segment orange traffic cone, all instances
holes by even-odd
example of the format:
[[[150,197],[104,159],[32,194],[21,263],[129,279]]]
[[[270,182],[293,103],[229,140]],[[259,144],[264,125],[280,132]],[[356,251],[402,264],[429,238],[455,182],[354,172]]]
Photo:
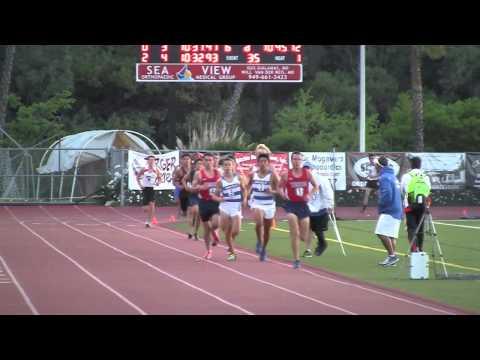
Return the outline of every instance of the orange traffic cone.
[[[154,225],[158,225],[158,221],[156,217],[154,216],[152,220],[152,224]]]

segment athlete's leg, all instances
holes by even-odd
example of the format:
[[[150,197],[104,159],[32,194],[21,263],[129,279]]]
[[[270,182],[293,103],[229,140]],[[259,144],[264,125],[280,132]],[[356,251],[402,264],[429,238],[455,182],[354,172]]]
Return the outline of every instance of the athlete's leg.
[[[266,249],[268,244],[270,240],[270,236],[273,223],[273,218],[271,219],[264,219],[263,224],[264,231],[263,236],[263,249]]]
[[[364,198],[362,203],[363,207],[362,206],[362,211],[365,211],[368,205],[368,201],[372,190],[371,188],[366,188],[365,191]]]
[[[308,241],[310,238],[310,232],[311,234],[310,227],[310,219],[311,218],[307,217],[300,220],[299,221],[299,231],[300,239],[305,242],[307,250],[311,250],[310,245]]]
[[[200,223],[199,209],[198,205],[194,205],[191,209],[192,211],[193,225],[192,230],[193,228],[193,234],[195,237],[195,239],[197,239]]]
[[[151,201],[153,202],[150,202],[149,207],[149,223],[152,223],[155,213],[155,201]]]
[[[234,249],[234,242],[238,236],[240,232],[241,224],[241,217],[242,216],[238,215],[231,218],[231,227],[232,247],[233,251]]]
[[[256,225],[255,229],[257,238],[257,242],[261,245],[263,244],[264,238],[263,240],[264,215],[264,211],[260,209],[256,208],[254,210],[255,221]]]
[[[294,260],[299,261],[300,259],[299,249],[300,245],[299,222],[297,217],[295,214],[289,213],[287,216],[288,221],[289,225],[290,234],[292,250],[293,254]]]

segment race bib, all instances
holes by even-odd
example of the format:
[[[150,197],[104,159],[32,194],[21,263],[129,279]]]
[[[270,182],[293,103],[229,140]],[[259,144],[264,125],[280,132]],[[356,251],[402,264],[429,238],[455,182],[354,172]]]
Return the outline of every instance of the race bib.
[[[298,197],[303,197],[304,195],[304,189],[303,187],[301,188],[297,188],[296,187],[295,192]]]

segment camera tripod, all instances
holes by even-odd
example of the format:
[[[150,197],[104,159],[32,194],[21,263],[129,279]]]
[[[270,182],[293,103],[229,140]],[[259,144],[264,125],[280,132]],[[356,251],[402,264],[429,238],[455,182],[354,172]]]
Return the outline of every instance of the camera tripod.
[[[436,229],[433,220],[431,212],[429,207],[426,208],[416,229],[413,237],[412,242],[409,249],[416,248],[418,235],[423,224],[424,228],[424,237],[425,235],[424,244],[431,240],[432,244],[432,260],[435,277],[437,279],[448,279],[449,277],[446,267],[445,261],[441,247],[438,238]],[[437,272],[437,250],[438,252],[438,257],[442,266],[443,271],[443,275]]]

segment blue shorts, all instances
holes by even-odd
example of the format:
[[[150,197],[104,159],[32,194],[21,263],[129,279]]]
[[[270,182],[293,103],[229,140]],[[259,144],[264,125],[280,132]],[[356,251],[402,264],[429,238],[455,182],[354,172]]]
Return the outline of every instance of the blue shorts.
[[[299,220],[302,220],[310,217],[310,211],[308,206],[306,202],[297,202],[287,201],[284,207],[285,211],[292,214],[296,215]]]
[[[195,206],[199,204],[199,201],[198,194],[192,194],[194,195],[189,195],[188,202],[188,206],[191,207]]]
[[[175,201],[179,200],[180,199],[180,195],[181,189],[179,187],[175,187],[174,193],[174,197]]]

